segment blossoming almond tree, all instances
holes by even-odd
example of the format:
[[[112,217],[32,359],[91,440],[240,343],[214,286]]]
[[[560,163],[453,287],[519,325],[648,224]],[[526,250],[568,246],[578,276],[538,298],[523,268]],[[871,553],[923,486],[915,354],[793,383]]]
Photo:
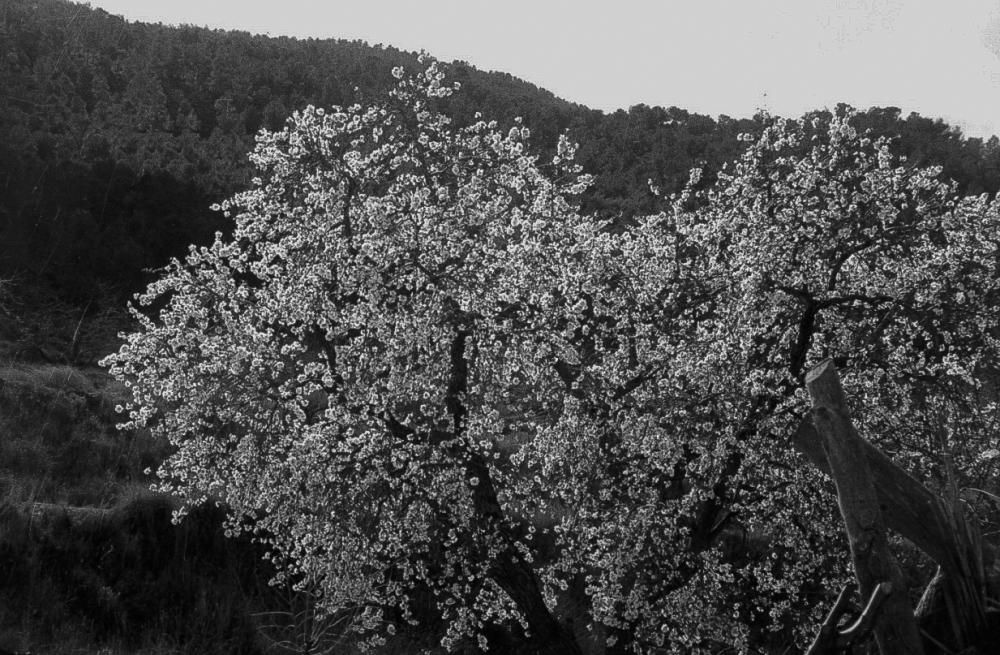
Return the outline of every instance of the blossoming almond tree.
[[[252,160],[260,174],[253,186],[221,207],[237,215],[234,234],[175,262],[139,299],[140,306],[167,303],[155,319],[134,310],[141,327],[109,362],[112,372],[133,388],[129,425],[147,426],[177,448],[159,470],[163,489],[196,504],[210,498],[224,501],[232,511],[232,529],[251,527],[268,540],[285,570],[319,589],[326,609],[355,611],[357,630],[382,636],[419,619],[428,598],[447,627],[445,644],[481,634],[491,624],[521,623],[530,640],[549,652],[577,652],[576,643],[550,610],[534,567],[524,518],[511,515],[495,472],[502,455],[496,447],[524,363],[505,343],[507,329],[526,288],[542,285],[576,231],[590,229],[563,198],[583,189],[569,143],[561,142],[556,160],[543,166],[524,150],[527,129],[517,126],[505,134],[483,120],[459,130],[429,108],[435,99],[451,93],[434,63],[421,75],[408,79],[397,69],[398,84],[386,104],[325,110],[310,107],[294,116],[282,132],[260,134]]]
[[[318,593],[326,610],[353,614],[355,629],[376,641],[413,624],[434,628],[449,647],[512,629],[539,652],[576,653],[589,642],[637,652],[686,651],[764,645],[795,623],[804,642],[823,612],[824,584],[846,577],[846,550],[824,482],[790,453],[787,440],[804,403],[802,372],[822,356],[839,357],[873,436],[892,435],[901,458],[923,474],[933,474],[943,452],[989,476],[994,460],[976,459],[987,405],[967,401],[995,360],[996,207],[979,199],[958,201],[932,170],[894,166],[884,144],[868,142],[840,118],[812,128],[780,122],[769,128],[713,190],[697,191],[696,179],[671,211],[616,235],[569,204],[585,186],[565,139],[552,162],[540,162],[526,151],[527,130],[518,125],[506,133],[483,121],[458,130],[430,107],[451,90],[434,64],[413,79],[403,76],[385,104],[298,112],[283,131],[258,136],[254,187],[223,204],[236,220],[234,233],[171,264],[133,309],[140,328],[107,363],[133,391],[128,426],[147,426],[176,447],[159,471],[161,488],[195,504],[212,498],[228,504],[232,530],[253,529],[270,544],[281,571]],[[933,430],[953,430],[946,445]]]

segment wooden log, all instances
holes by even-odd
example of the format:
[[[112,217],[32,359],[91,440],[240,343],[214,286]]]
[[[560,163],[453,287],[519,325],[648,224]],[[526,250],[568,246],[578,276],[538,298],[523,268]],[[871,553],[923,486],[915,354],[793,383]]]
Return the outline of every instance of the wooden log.
[[[864,598],[872,597],[880,583],[889,582],[892,590],[882,601],[880,614],[873,631],[882,655],[919,655],[923,653],[923,646],[908,596],[905,580],[889,548],[886,528],[867,457],[860,437],[852,426],[845,397],[833,361],[826,360],[806,375],[806,385],[813,402],[813,421],[822,439],[823,448],[838,495],[838,502],[845,525],[857,578]]]
[[[887,526],[910,541],[936,562],[948,575],[959,575],[965,568],[955,544],[955,530],[951,525],[941,499],[889,459],[884,453],[863,439],[860,445],[875,482],[879,505]],[[825,455],[821,438],[814,425],[811,415],[803,418],[793,438],[793,445],[823,473],[830,475],[830,467]],[[996,556],[994,545],[983,542],[982,547],[982,559],[987,568],[993,564]]]

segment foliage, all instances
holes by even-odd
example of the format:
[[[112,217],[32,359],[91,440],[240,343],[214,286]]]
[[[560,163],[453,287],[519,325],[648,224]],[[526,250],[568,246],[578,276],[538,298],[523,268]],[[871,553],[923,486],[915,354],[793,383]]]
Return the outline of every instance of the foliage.
[[[526,153],[527,129],[479,121],[461,128],[429,108],[452,93],[433,64],[415,79],[402,76],[386,102],[296,112],[284,130],[259,134],[253,187],[221,205],[236,216],[235,231],[169,265],[132,311],[141,328],[106,363],[133,392],[128,427],[148,427],[177,448],[160,469],[162,488],[195,505],[213,498],[229,505],[232,531],[252,530],[273,548],[274,561],[375,643],[414,624],[442,622],[443,644],[454,647],[504,630],[551,652],[572,652],[588,639],[638,651],[761,647],[807,636],[822,614],[824,594],[846,575],[845,552],[828,486],[789,452],[788,438],[804,408],[803,373],[825,356],[842,365],[861,428],[921,474],[960,485],[996,478],[995,462],[980,455],[996,410],[987,390],[997,365],[997,204],[964,196],[937,177],[941,170],[896,163],[886,141],[857,133],[850,113],[803,123],[775,120],[712,185],[697,170],[667,210],[623,231],[572,207],[586,185],[566,138],[548,162]]]

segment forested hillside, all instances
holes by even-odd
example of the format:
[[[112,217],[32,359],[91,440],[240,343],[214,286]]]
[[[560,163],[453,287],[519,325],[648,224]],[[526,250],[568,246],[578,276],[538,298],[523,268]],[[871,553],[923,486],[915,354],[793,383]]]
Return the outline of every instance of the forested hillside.
[[[127,22],[98,9],[61,0],[3,0],[0,4],[0,252],[0,271],[26,279],[42,280],[64,300],[81,305],[138,291],[145,279],[143,269],[160,266],[191,243],[206,243],[214,232],[229,227],[209,206],[249,184],[248,152],[259,129],[280,129],[291,112],[312,103],[323,108],[379,96],[389,87],[393,65],[415,66],[415,54],[354,41],[277,38],[191,27],[168,27]],[[462,92],[444,101],[443,111],[466,125],[479,110],[507,125],[518,115],[532,131],[534,148],[550,152],[562,131],[580,144],[578,160],[597,180],[584,199],[584,208],[622,219],[657,208],[648,180],[668,193],[679,190],[692,166],[705,163],[711,171],[736,156],[738,133],[759,131],[762,119],[710,118],[680,109],[639,106],[609,114],[574,105],[508,74],[483,72],[459,62],[445,67],[450,78],[463,84]],[[1000,144],[965,138],[944,123],[887,108],[871,110],[863,119],[880,135],[899,135],[899,151],[916,164],[938,163],[968,192],[997,191]]]
[[[259,128],[279,129],[292,110],[311,104],[328,107],[384,92],[392,65],[415,63],[415,54],[348,41],[301,41],[187,27],[176,28],[128,23],[103,11],[57,0],[30,1],[6,0],[0,6],[0,38],[4,57],[0,73],[0,132],[2,136],[2,260],[5,271],[43,276],[71,299],[87,302],[102,284],[135,291],[144,267],[160,265],[192,242],[203,242],[224,223],[207,209],[210,204],[249,183],[247,153]],[[467,85],[461,102],[450,108],[456,115],[470,118],[474,107],[493,107],[501,116],[525,115],[550,141],[583,110],[505,74],[484,74],[456,64],[453,74]]]

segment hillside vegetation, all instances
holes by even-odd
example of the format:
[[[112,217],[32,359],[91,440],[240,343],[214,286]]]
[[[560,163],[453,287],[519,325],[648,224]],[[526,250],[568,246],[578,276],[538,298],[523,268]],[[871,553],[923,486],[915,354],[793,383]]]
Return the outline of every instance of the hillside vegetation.
[[[193,243],[203,244],[229,224],[208,207],[249,184],[248,152],[258,129],[279,129],[292,111],[310,104],[326,107],[379,96],[389,89],[393,65],[415,66],[415,54],[355,41],[278,38],[192,27],[169,27],[128,22],[100,10],[62,0],[4,0],[0,5],[0,229],[0,273],[45,282],[63,299],[82,307],[114,307],[148,280],[147,268],[161,266]],[[738,153],[738,133],[760,131],[762,116],[749,119],[702,116],[682,109],[640,106],[607,114],[570,103],[506,73],[484,73],[460,62],[445,67],[450,79],[462,83],[462,92],[444,100],[442,109],[462,126],[482,110],[505,125],[521,115],[532,132],[533,145],[550,153],[560,132],[579,143],[578,162],[597,178],[582,207],[624,220],[659,208],[648,181],[668,193],[680,190],[694,164],[715,170]],[[1000,168],[1000,142],[969,139],[940,121],[881,107],[867,112],[860,122],[878,135],[899,136],[897,150],[915,164],[942,163],[945,175],[958,181],[962,191],[996,193]]]

